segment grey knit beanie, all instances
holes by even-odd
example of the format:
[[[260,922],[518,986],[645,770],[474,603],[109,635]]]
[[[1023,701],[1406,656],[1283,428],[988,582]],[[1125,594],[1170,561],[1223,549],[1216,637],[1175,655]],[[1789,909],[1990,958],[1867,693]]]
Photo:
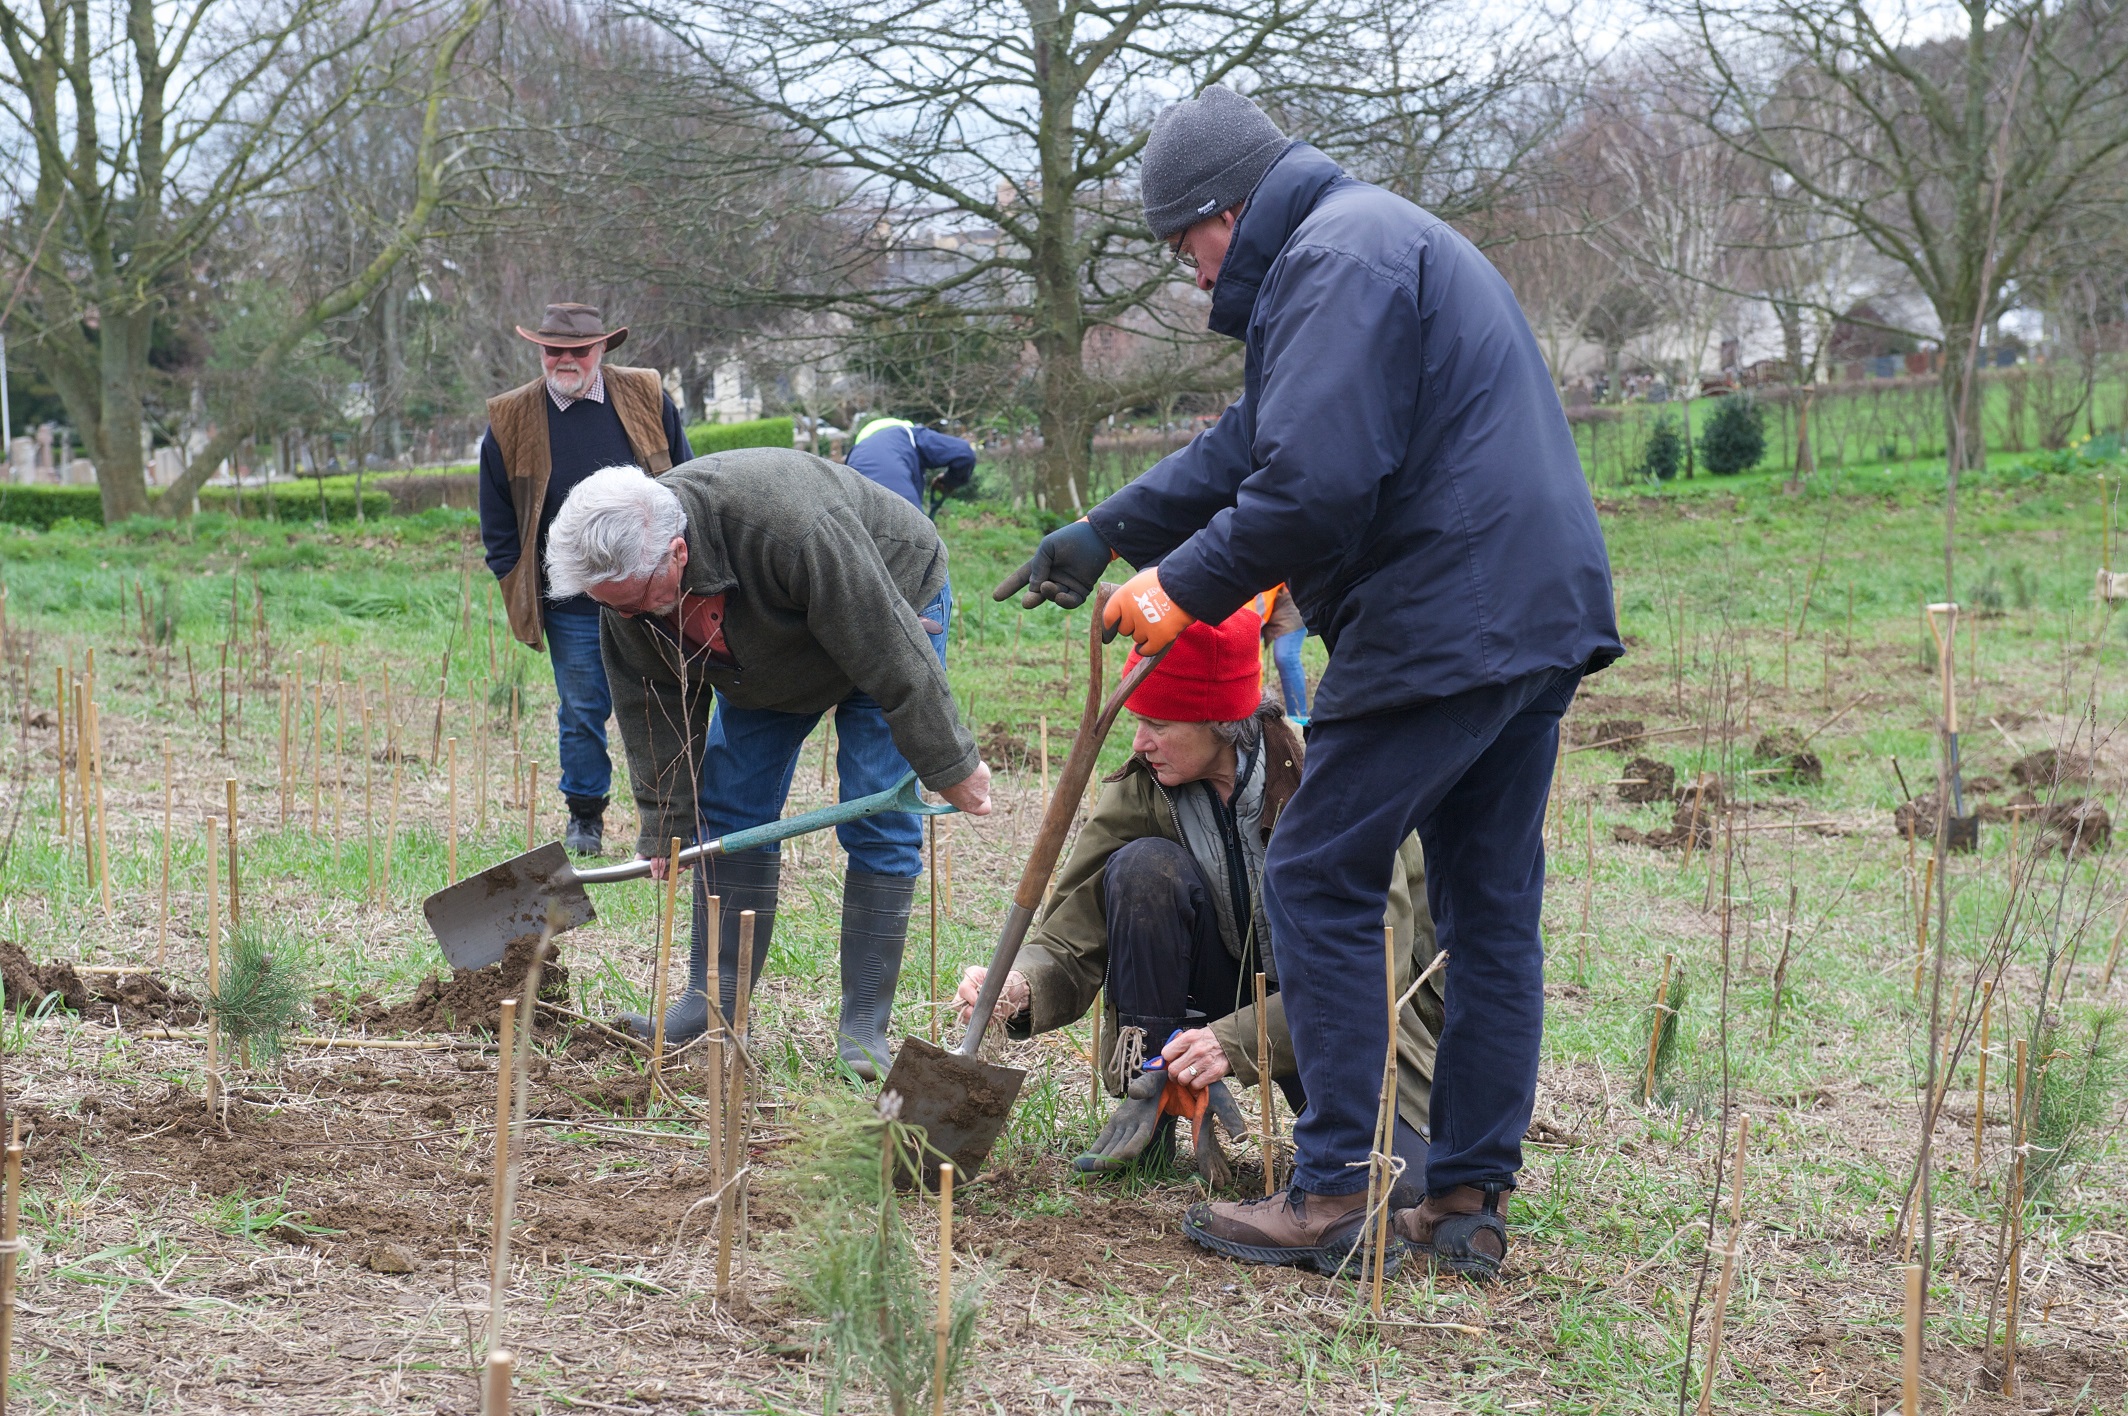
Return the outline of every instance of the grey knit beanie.
[[[1141,190],[1145,220],[1156,238],[1165,240],[1211,215],[1245,201],[1287,145],[1289,140],[1251,99],[1214,82],[1196,98],[1176,103],[1157,115],[1142,155]]]

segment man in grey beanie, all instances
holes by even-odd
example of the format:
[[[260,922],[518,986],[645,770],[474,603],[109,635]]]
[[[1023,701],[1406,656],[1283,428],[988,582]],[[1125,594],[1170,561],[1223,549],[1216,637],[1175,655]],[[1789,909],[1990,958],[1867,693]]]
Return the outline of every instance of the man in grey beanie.
[[[1141,188],[1145,218],[1155,237],[1165,241],[1196,224],[1240,207],[1289,144],[1289,139],[1251,100],[1215,83],[1195,99],[1173,105],[1157,117],[1143,150]]]
[[[1514,1187],[1534,1098],[1543,1015],[1543,820],[1561,718],[1582,678],[1623,653],[1613,618],[1606,550],[1562,408],[1532,334],[1507,284],[1468,240],[1403,198],[1352,178],[1308,143],[1288,140],[1250,100],[1216,85],[1160,114],[1144,148],[1141,178],[1147,224],[1212,295],[1209,328],[1245,343],[1244,392],[1215,425],[1043,543],[996,594],[1078,605],[1116,556],[1141,568],[1104,611],[1109,625],[1152,653],[1197,619],[1217,624],[1257,593],[1282,581],[1331,653],[1314,705],[1301,781],[1267,847],[1264,902],[1306,1105],[1295,1122],[1291,1188],[1267,1199],[1196,1205],[1184,1223],[1191,1239],[1232,1258],[1335,1270],[1350,1261],[1365,1226],[1367,1171],[1388,1029],[1381,928],[1398,842],[1418,832],[1441,953],[1450,958],[1421,1205],[1398,1211],[1390,1261],[1411,1249],[1474,1279],[1496,1276],[1508,1249],[1503,1199]]]

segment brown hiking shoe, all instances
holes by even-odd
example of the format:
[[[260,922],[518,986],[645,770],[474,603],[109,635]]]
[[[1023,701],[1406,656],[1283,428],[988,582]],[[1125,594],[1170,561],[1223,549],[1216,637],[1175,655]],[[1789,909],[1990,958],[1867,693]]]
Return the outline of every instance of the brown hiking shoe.
[[[1396,1234],[1436,1264],[1477,1282],[1490,1282],[1498,1277],[1507,1251],[1507,1234],[1503,1205],[1508,1186],[1492,1183],[1481,1186],[1465,1185],[1426,1198],[1420,1205],[1398,1211],[1392,1218],[1392,1229]]]
[[[1353,1255],[1362,1237],[1367,1198],[1366,1189],[1339,1196],[1319,1195],[1293,1189],[1276,1195],[1249,1200],[1201,1203],[1188,1210],[1183,1227],[1189,1238],[1214,1252],[1249,1262],[1309,1267],[1330,1276],[1347,1267],[1356,1275],[1362,1266]],[[1389,1260],[1391,1274],[1402,1248],[1392,1233]]]

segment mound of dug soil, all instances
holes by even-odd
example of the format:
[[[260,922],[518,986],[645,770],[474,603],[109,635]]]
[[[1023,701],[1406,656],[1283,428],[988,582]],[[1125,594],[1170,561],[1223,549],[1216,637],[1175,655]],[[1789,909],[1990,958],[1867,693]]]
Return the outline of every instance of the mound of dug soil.
[[[1576,736],[1579,744],[1592,746],[1599,745],[1622,752],[1631,750],[1639,746],[1646,732],[1644,721],[1637,719],[1616,718],[1597,720],[1580,729]]]
[[[393,1006],[371,1005],[362,1012],[361,1019],[373,1031],[491,1034],[498,1025],[502,999],[521,996],[540,938],[532,933],[511,942],[501,963],[477,970],[454,970],[448,980],[432,975],[421,982],[410,999]],[[553,957],[549,958],[542,973],[539,996],[548,1002],[567,1003],[569,971]],[[537,1033],[553,1032],[557,1025],[551,1014],[538,1014]]]
[[[2091,757],[2072,752],[2060,752],[2052,748],[2036,750],[2019,759],[2010,769],[2010,777],[2019,784],[2038,790],[2050,789],[2058,785],[2088,783],[2095,779],[2096,765]]]
[[[1780,728],[1762,735],[1754,746],[1754,757],[1778,770],[1770,774],[1777,780],[1816,785],[1823,780],[1823,764],[1818,755],[1809,751],[1801,735],[1793,728]]]
[[[129,1023],[149,1021],[186,1025],[200,1021],[201,1011],[197,999],[172,989],[148,972],[121,974],[91,974],[85,979],[70,962],[60,960],[41,965],[33,963],[18,943],[0,939],[0,986],[4,986],[6,1005],[20,1012],[36,1012],[50,1004],[77,1013],[94,1013],[100,1022],[106,1009],[115,1011],[119,1020]]]
[[[1634,757],[1625,766],[1618,787],[1619,797],[1627,803],[1645,804],[1674,800],[1676,773],[1670,765],[1648,757]]]

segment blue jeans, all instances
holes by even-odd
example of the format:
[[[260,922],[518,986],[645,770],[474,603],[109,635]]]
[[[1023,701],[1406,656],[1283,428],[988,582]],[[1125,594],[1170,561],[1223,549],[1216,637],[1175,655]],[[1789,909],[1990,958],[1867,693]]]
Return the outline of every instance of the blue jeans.
[[[1273,656],[1280,680],[1284,710],[1289,717],[1305,717],[1308,712],[1307,688],[1302,663],[1302,648],[1308,632],[1304,625],[1273,640]]]
[[[698,787],[699,840],[777,820],[782,814],[803,744],[823,715],[739,708],[719,694],[705,744]],[[854,691],[834,708],[840,800],[846,801],[892,788],[911,770],[893,742],[884,710],[864,692]],[[910,878],[921,873],[922,824],[916,815],[897,812],[872,816],[836,828],[852,869],[876,875]],[[943,665],[952,608],[950,581],[919,614],[940,628],[930,639]]]
[[[558,754],[560,771],[559,790],[564,797],[606,798],[610,791],[612,771],[608,750],[606,724],[612,713],[612,700],[600,652],[598,614],[546,613],[543,621],[557,689]]]
[[[1432,1193],[1493,1180],[1513,1185],[1534,1103],[1543,1017],[1543,818],[1556,758],[1559,722],[1581,681],[1578,668],[1548,670],[1405,710],[1311,725],[1302,782],[1282,815],[1268,851],[1265,892],[1288,1021],[1308,1105],[1295,1124],[1297,1188],[1310,1193],[1344,1195],[1366,1185],[1365,1171],[1347,1166],[1369,1155],[1387,1036],[1381,930],[1397,845],[1415,829],[1425,849],[1428,900],[1448,969],[1445,1016],[1433,1082],[1426,1189]]]

